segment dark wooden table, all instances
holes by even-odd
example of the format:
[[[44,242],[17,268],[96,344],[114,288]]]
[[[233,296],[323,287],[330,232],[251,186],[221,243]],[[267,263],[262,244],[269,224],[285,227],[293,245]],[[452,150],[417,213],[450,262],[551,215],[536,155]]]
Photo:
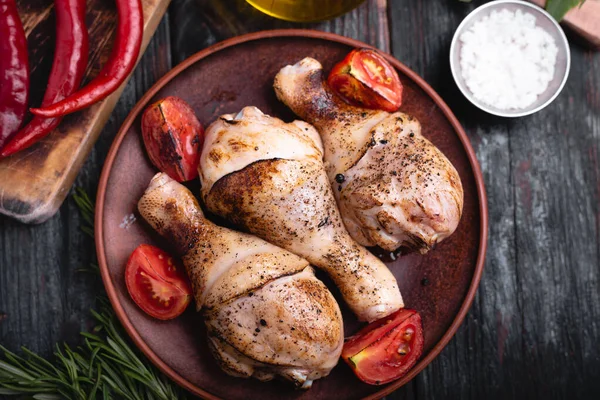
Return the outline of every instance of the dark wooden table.
[[[440,94],[462,122],[474,146],[484,174],[489,201],[490,223],[488,254],[484,274],[473,306],[460,330],[439,357],[412,382],[392,395],[391,399],[516,399],[551,398],[588,399],[600,397],[600,55],[572,42],[572,74],[563,92],[551,106],[532,116],[511,120],[490,116],[471,106],[458,90],[451,77],[448,59],[451,37],[464,15],[485,1],[475,0],[470,4],[452,0],[369,0],[355,11],[331,21],[303,26],[270,19],[239,0],[174,0],[75,185],[94,195],[103,162],[113,138],[131,108],[151,85],[177,63],[206,46],[235,35],[263,29],[305,27],[329,31],[362,40],[392,54],[426,79]],[[0,216],[0,343],[16,351],[21,344],[48,356],[57,342],[79,343],[79,331],[92,327],[88,310],[94,306],[95,296],[104,290],[98,277],[77,271],[94,260],[94,244],[80,230],[80,215],[70,197],[55,217],[40,226],[26,226]],[[245,65],[230,73],[244,74]]]

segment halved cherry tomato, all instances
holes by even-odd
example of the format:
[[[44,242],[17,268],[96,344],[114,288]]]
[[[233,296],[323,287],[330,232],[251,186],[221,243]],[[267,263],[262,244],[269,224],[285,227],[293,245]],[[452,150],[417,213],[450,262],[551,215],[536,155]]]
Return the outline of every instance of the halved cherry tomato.
[[[393,314],[370,324],[349,339],[344,345],[342,353],[342,358],[352,369],[359,379],[369,384],[377,385],[388,383],[405,375],[415,364],[421,355],[424,341],[420,315],[414,310],[401,309]]]
[[[397,111],[401,105],[402,101],[403,86],[394,68],[380,55],[376,51],[369,49],[355,49],[333,68],[328,78],[328,85],[350,104],[372,109],[379,109],[391,112]]]
[[[126,286],[134,302],[144,311],[151,316],[163,320],[168,320],[177,317],[186,309],[192,298],[192,290],[183,267],[166,252],[156,247],[144,244],[137,247],[131,255],[126,266],[125,275]]]
[[[158,101],[147,108],[142,117],[142,134],[147,152],[152,163],[161,171],[167,174],[173,179],[179,182],[191,180],[198,176],[198,167],[203,140],[204,131],[202,126],[196,117],[191,107],[182,99],[171,96]]]

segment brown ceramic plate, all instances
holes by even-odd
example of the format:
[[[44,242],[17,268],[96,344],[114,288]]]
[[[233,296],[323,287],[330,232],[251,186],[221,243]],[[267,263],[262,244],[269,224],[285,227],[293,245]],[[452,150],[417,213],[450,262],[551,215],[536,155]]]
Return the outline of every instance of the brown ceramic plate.
[[[116,138],[105,163],[97,196],[96,245],[104,284],[116,313],[134,342],[152,362],[175,381],[197,395],[208,398],[245,399],[348,399],[384,396],[409,381],[435,358],[457,330],[471,304],[482,273],[487,241],[487,204],[482,176],[473,150],[461,126],[446,104],[418,75],[390,56],[386,57],[397,69],[404,84],[404,103],[401,110],[418,118],[423,126],[423,133],[447,155],[460,174],[465,192],[464,214],[456,232],[427,255],[407,254],[395,260],[385,259],[396,277],[408,307],[418,310],[422,317],[425,335],[424,353],[419,363],[401,380],[382,386],[370,386],[359,381],[342,361],[327,378],[317,381],[309,392],[296,391],[284,382],[263,383],[230,377],[221,372],[207,349],[204,326],[199,315],[191,307],[180,317],[170,322],[162,322],[147,316],[131,301],[124,282],[124,269],[128,256],[141,243],[161,245],[161,241],[137,214],[136,204],[155,172],[146,155],[140,137],[140,116],[147,105],[168,95],[180,96],[192,106],[205,127],[221,114],[235,112],[248,105],[255,105],[265,112],[289,121],[295,118],[276,98],[271,84],[279,68],[308,56],[318,59],[327,71],[354,47],[366,47],[365,43],[328,33],[303,30],[284,30],[254,33],[224,41],[194,55],[175,68],[150,89],[131,112]],[[344,309],[346,336],[357,331],[358,325],[353,315]],[[125,221],[132,213],[138,220],[129,226]],[[197,183],[192,189],[198,191]]]

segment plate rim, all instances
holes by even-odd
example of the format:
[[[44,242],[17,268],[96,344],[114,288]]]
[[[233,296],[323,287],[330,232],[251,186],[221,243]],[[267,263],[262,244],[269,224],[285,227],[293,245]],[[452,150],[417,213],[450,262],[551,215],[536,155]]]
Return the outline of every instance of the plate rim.
[[[98,186],[94,224],[96,251],[102,280],[110,302],[120,322],[132,341],[153,364],[173,381],[192,393],[205,399],[220,400],[220,398],[187,380],[165,363],[146,343],[135,328],[118,300],[117,291],[112,281],[106,260],[103,227],[104,204],[107,185],[117,153],[125,136],[136,118],[154,95],[181,72],[197,62],[223,49],[248,42],[265,39],[291,37],[301,37],[331,41],[354,47],[375,48],[363,42],[333,33],[307,29],[278,29],[250,33],[230,38],[212,45],[192,55],[174,67],[156,82],[139,100],[125,119],[113,141],[104,163]],[[460,123],[449,107],[428,83],[410,68],[389,54],[378,50],[390,63],[417,84],[439,107],[457,134],[465,151],[474,175],[479,204],[480,226],[478,255],[472,279],[464,299],[458,312],[447,330],[426,356],[413,367],[407,375],[363,399],[378,399],[391,393],[410,381],[435,359],[452,338],[463,321],[473,302],[483,271],[487,249],[488,227],[488,216],[487,197],[482,173],[472,145]]]

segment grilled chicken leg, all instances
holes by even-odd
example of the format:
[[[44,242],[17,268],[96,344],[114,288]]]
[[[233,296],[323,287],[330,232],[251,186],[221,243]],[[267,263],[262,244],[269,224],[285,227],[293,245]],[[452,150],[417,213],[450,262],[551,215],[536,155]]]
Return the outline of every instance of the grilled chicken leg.
[[[164,237],[171,243],[181,257],[191,279],[198,311],[202,309],[209,338],[209,346],[222,369],[230,375],[268,380],[277,375],[293,381],[296,385],[309,388],[313,380],[326,376],[337,363],[343,344],[343,329],[341,313],[335,300],[324,284],[315,277],[312,269],[306,260],[253,236],[217,226],[205,219],[197,202],[189,190],[160,172],[153,179],[138,205],[141,215]]]
[[[395,278],[384,264],[350,237],[341,220],[322,162],[322,147],[317,131],[310,125],[299,120],[289,124],[264,114],[255,107],[246,107],[237,115],[224,115],[207,128],[200,163],[200,177],[202,185],[202,197],[210,210],[268,241],[305,258],[328,273],[339,288],[346,302],[361,320],[374,321],[404,307]]]
[[[344,223],[354,239],[364,246],[378,245],[391,252],[401,246],[409,247],[425,253],[436,243],[451,235],[457,227],[462,213],[463,201],[462,185],[457,171],[439,149],[421,135],[421,126],[417,120],[401,112],[390,113],[383,111],[365,109],[349,105],[331,91],[324,81],[321,63],[311,58],[306,58],[292,66],[286,66],[275,77],[274,88],[278,98],[300,117],[316,127],[323,141],[325,163],[329,179],[333,187]]]

